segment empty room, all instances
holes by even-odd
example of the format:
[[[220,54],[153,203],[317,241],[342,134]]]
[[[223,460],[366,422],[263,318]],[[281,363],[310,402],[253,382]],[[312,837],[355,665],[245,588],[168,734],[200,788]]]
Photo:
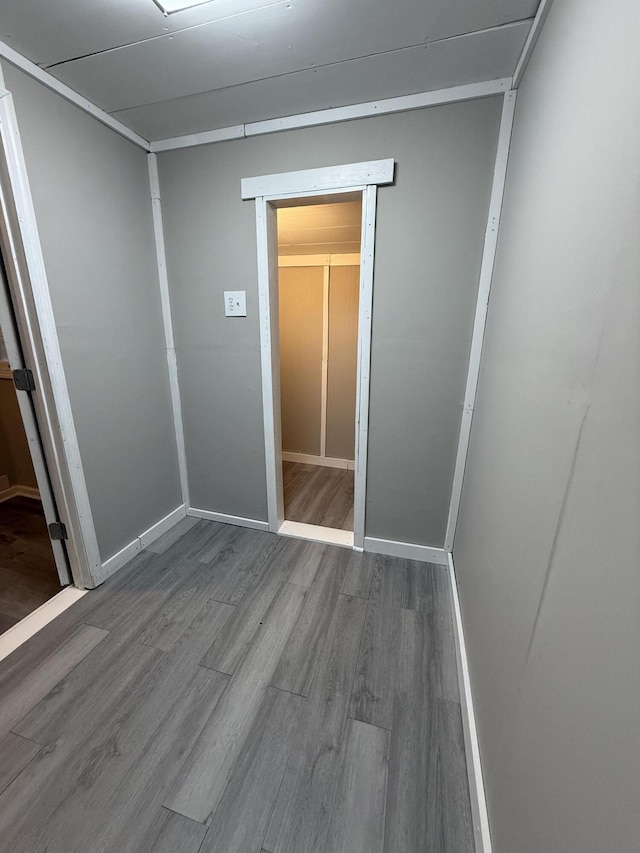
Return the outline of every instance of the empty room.
[[[10,0],[0,16],[0,853],[122,853],[636,853],[640,848],[640,240],[640,100],[640,12],[636,0],[395,0]]]

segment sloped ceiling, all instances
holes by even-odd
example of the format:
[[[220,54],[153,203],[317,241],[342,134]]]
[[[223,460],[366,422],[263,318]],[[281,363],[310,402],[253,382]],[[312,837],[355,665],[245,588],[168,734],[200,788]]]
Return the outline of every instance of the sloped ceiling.
[[[286,115],[511,76],[538,5],[538,0],[217,0],[165,17],[152,0],[3,0],[0,9],[0,39],[145,137],[158,139]]]

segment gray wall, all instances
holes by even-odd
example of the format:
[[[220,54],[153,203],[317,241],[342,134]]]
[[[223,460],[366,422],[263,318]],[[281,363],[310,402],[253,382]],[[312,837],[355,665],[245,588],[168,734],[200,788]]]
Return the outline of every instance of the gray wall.
[[[65,370],[101,556],[105,560],[181,503],[155,257],[149,186],[145,153],[29,78],[5,64],[5,84],[14,97],[39,228]]]
[[[200,508],[260,519],[267,518],[261,391],[254,204],[240,201],[241,177],[394,156],[398,164],[395,184],[379,191],[374,297],[369,460],[366,535],[437,546],[443,545],[501,104],[497,97],[403,114],[159,154],[160,173],[192,503]],[[223,290],[247,289],[248,318],[241,320],[223,318]]]
[[[634,87],[640,76],[640,18],[637,0],[556,0],[519,94],[495,277],[459,527],[454,547],[495,853],[629,853],[640,849],[640,293],[640,102]]]

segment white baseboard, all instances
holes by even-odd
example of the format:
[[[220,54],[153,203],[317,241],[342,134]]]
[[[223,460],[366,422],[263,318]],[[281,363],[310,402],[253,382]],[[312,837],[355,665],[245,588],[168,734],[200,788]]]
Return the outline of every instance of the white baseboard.
[[[282,457],[283,461],[294,462],[313,465],[351,470],[355,470],[355,460],[344,459],[331,457],[325,457],[313,455],[291,452],[282,451]]]
[[[295,538],[313,541],[345,547],[352,548],[354,543],[354,535],[352,531],[338,529],[298,522],[290,521],[284,521],[278,531],[279,535]]]
[[[452,554],[448,553],[448,562],[454,611],[454,625],[459,684],[466,757],[475,840],[477,853],[492,853],[492,847],[480,754],[466,649],[458,590]]]
[[[0,635],[0,660],[5,658],[36,633],[84,595],[88,591],[78,589],[74,587],[67,587],[54,596],[19,622]]]
[[[102,563],[101,571],[95,579],[97,584],[101,583],[131,560],[134,556],[181,520],[186,514],[186,507],[182,504],[139,535],[115,554]]]
[[[186,516],[186,507],[182,504],[144,532],[139,537],[142,550],[146,548]]]
[[[15,497],[23,497],[36,500],[40,500],[40,494],[37,488],[19,485],[14,485],[0,492],[0,503],[11,499]]]
[[[448,565],[448,553],[444,549],[404,542],[369,537],[364,538],[364,552],[371,552],[446,566]]]
[[[254,529],[268,531],[269,527],[268,522],[242,517],[189,507],[186,511],[186,515],[193,517]]]

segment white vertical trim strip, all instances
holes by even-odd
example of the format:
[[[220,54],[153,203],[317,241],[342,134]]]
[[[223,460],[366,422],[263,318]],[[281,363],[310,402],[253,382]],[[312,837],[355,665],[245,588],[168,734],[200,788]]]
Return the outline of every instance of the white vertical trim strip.
[[[62,360],[36,218],[13,100],[10,94],[0,95],[0,131],[2,155],[10,186],[2,189],[3,227],[7,253],[7,272],[13,282],[20,305],[20,318],[25,325],[38,390],[34,398],[56,501],[62,518],[72,531],[67,546],[74,582],[79,586],[94,586],[102,566]],[[3,198],[6,190],[10,193],[11,199]]]
[[[366,495],[370,377],[374,260],[377,189],[376,185],[370,185],[363,191],[362,220],[358,336],[355,443],[354,514],[354,544],[356,548],[364,548]]]
[[[453,556],[449,552],[448,557],[449,572],[454,611],[454,626],[458,674],[466,757],[474,831],[477,853],[492,853],[492,846],[481,760],[465,641],[460,604],[454,566]]]
[[[125,138],[147,151],[151,151],[149,142],[103,110],[16,51],[4,42],[0,41],[0,56],[14,66],[73,104]]]
[[[328,265],[323,268],[323,298],[322,321],[322,363],[321,386],[321,409],[320,440],[320,456],[325,457],[326,453],[327,415],[328,371],[329,322],[329,288],[330,268]]]
[[[256,209],[257,253],[260,325],[261,364],[266,466],[266,477],[269,531],[277,532],[283,519],[279,519],[278,498],[277,456],[274,409],[276,402],[273,384],[272,348],[271,283],[269,269],[269,237],[267,223],[267,204],[263,196],[255,199]],[[278,407],[281,401],[277,400]]]
[[[513,89],[517,89],[521,82],[540,34],[543,26],[551,8],[553,0],[541,0],[530,30],[514,72],[512,86]]]
[[[169,381],[182,496],[182,501],[185,506],[189,506],[189,485],[183,422],[171,308],[167,265],[158,170],[156,154],[150,153],[148,157],[148,163],[158,275],[166,348]]]
[[[452,551],[460,504],[479,374],[490,291],[496,255],[499,228],[516,100],[516,91],[505,93],[502,112],[487,225],[485,236],[475,317],[463,409],[444,547],[445,551]]]

